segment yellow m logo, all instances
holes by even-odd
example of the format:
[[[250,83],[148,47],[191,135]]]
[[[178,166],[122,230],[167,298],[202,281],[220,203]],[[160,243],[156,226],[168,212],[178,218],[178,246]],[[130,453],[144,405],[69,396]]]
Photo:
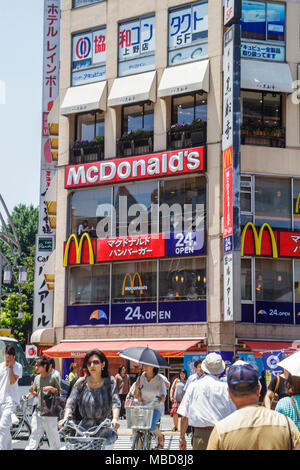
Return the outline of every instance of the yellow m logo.
[[[126,274],[123,281],[122,288],[122,296],[124,296],[127,278],[129,278],[130,285],[132,288],[134,287],[136,276],[138,279],[140,288],[142,285],[142,283],[140,275],[138,272],[135,272],[133,276],[129,273]],[[134,289],[132,289],[131,288],[130,293],[132,294],[134,293]],[[143,294],[143,290],[140,290],[141,294]]]
[[[94,253],[92,243],[90,238],[88,234],[84,232],[80,239],[79,244],[78,241],[77,237],[75,234],[71,234],[67,242],[65,247],[64,258],[64,262],[63,264],[65,268],[68,264],[68,261],[71,242],[74,241],[75,245],[76,259],[76,264],[80,264],[81,263],[82,251],[84,239],[86,239],[88,244],[89,250],[89,262],[90,264],[94,264]]]
[[[226,169],[232,165],[232,147],[228,148],[230,149],[225,150],[223,156],[224,154],[224,169]]]
[[[269,224],[265,223],[260,227],[259,233],[258,235],[257,230],[252,222],[248,222],[245,226],[242,233],[241,238],[241,256],[244,256],[244,249],[245,239],[247,231],[249,228],[252,230],[254,238],[255,250],[255,254],[259,256],[261,255],[262,238],[265,228],[269,231],[271,242],[272,248],[273,258],[278,258],[278,254],[277,245],[273,230],[271,228]]]

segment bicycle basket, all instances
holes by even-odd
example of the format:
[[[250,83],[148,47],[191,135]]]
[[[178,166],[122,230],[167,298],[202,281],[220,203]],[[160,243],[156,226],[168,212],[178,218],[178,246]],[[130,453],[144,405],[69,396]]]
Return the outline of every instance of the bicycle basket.
[[[135,428],[142,429],[150,429],[152,423],[153,413],[153,408],[145,406],[126,406],[126,411],[127,427],[135,429]]]
[[[105,443],[106,439],[97,437],[76,437],[66,436],[65,439],[65,446],[66,450],[103,450]]]

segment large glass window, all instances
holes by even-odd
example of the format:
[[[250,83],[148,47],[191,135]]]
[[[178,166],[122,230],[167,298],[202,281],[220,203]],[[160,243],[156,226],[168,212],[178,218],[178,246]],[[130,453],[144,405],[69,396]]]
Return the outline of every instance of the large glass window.
[[[293,302],[292,265],[292,260],[264,259],[256,258],[255,262],[256,270],[255,276],[256,282],[256,300],[266,301]]]
[[[157,297],[157,261],[144,261],[142,262],[136,262],[117,264],[113,264],[112,271],[112,303],[155,302]]]
[[[88,113],[80,114],[76,116],[76,140],[86,141],[85,140],[91,141],[97,137],[102,137],[104,140],[104,112],[92,112]]]
[[[171,121],[173,126],[176,125],[192,124],[196,121],[207,121],[207,94],[203,92],[199,92],[187,95],[176,96],[172,98],[172,117]]]
[[[259,40],[280,41],[285,41],[285,3],[266,2],[247,0],[243,0],[242,5],[242,16],[241,20],[242,38]]]
[[[244,301],[251,301],[252,299],[252,270],[251,266],[252,264],[251,259],[243,258],[241,260],[241,300]]]
[[[142,103],[131,105],[127,105],[122,107],[122,135],[127,134],[134,133],[139,130],[145,130],[143,131],[153,132],[154,126],[154,104],[151,102]]]
[[[108,217],[111,203],[111,188],[102,188],[104,189],[77,191],[71,196],[71,227],[72,233],[80,234],[80,226],[86,219],[88,227],[88,232],[92,237],[96,237],[96,231],[97,223],[105,217]],[[110,236],[109,232],[107,235]]]
[[[124,185],[114,188],[114,206],[116,213],[116,236],[122,236],[138,234],[157,233],[157,225],[155,225],[151,231],[151,204],[158,204],[158,186],[156,182],[149,182],[140,184]]]
[[[90,266],[72,267],[70,270],[70,280],[69,305],[78,304],[109,303],[110,275],[110,265],[98,265],[96,266]]]
[[[271,127],[272,126],[281,127],[282,123],[282,95],[277,93],[242,91],[242,107],[243,125],[251,125]]]
[[[199,230],[204,228],[206,200],[206,182],[204,177],[193,177],[188,179],[165,180],[160,182],[160,231],[165,233],[172,232],[179,232],[185,230]]]
[[[119,76],[129,75],[148,71],[155,69],[155,15],[150,15],[152,16],[142,17],[119,24]]]
[[[293,210],[294,230],[300,231],[300,180],[294,178],[293,183]]]
[[[184,300],[194,300],[205,299],[206,295],[206,258],[195,258],[193,259],[180,259],[162,260],[160,261],[159,288],[159,297],[161,301]]]
[[[300,303],[300,262],[299,260],[295,260],[294,265],[294,289],[295,301],[296,303]]]
[[[291,229],[291,185],[289,179],[277,178],[267,178],[256,176],[255,179],[255,225],[260,226],[265,222],[267,222],[271,225],[272,229],[280,228]]]

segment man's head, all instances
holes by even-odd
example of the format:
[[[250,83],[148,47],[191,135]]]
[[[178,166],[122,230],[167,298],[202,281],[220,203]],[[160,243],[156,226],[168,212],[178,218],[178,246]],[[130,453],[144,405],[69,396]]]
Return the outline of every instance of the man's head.
[[[248,363],[240,363],[236,364],[233,364],[229,369],[227,373],[227,379],[229,394],[232,400],[238,408],[248,403],[250,404],[257,403],[258,401],[260,389],[258,374],[258,370]]]
[[[5,362],[6,366],[10,366],[14,364],[15,360],[15,356],[16,354],[14,346],[11,344],[7,344],[5,348]]]
[[[203,361],[201,366],[204,373],[211,375],[219,376],[220,375],[224,372],[225,368],[225,364],[220,354],[212,352],[212,353],[207,354],[207,355]]]
[[[50,363],[48,358],[44,357],[41,357],[37,359],[36,364],[36,371],[37,373],[42,375],[47,374],[49,373]]]
[[[201,367],[202,361],[203,360],[198,360],[194,362],[195,373],[197,373],[199,377],[203,374],[203,371]]]

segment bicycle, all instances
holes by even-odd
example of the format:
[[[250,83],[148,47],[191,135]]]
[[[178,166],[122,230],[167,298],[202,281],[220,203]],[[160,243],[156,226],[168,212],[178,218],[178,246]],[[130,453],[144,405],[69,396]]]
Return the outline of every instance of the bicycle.
[[[29,397],[23,396],[20,401],[20,405],[17,407],[15,415],[16,415],[18,419],[18,423],[12,424],[11,429],[11,435],[13,439],[21,438],[26,439],[30,436],[31,432],[31,418],[33,407],[33,397]]]
[[[64,431],[64,441],[65,445],[60,450],[103,450],[105,447],[107,440],[106,436],[101,436],[101,430],[112,431],[113,429],[110,419],[107,419],[97,426],[92,427],[87,430],[82,427],[78,425],[68,416],[62,428]],[[70,433],[71,430],[75,430],[76,434],[75,436],[71,436]]]
[[[135,431],[132,444],[131,450],[149,450],[157,448],[157,436],[154,432],[150,431],[151,426],[152,422],[154,409],[154,405],[160,403],[160,397],[156,397],[155,399],[146,405],[140,404],[136,398],[131,401],[133,404],[125,407],[126,411],[127,426]]]

